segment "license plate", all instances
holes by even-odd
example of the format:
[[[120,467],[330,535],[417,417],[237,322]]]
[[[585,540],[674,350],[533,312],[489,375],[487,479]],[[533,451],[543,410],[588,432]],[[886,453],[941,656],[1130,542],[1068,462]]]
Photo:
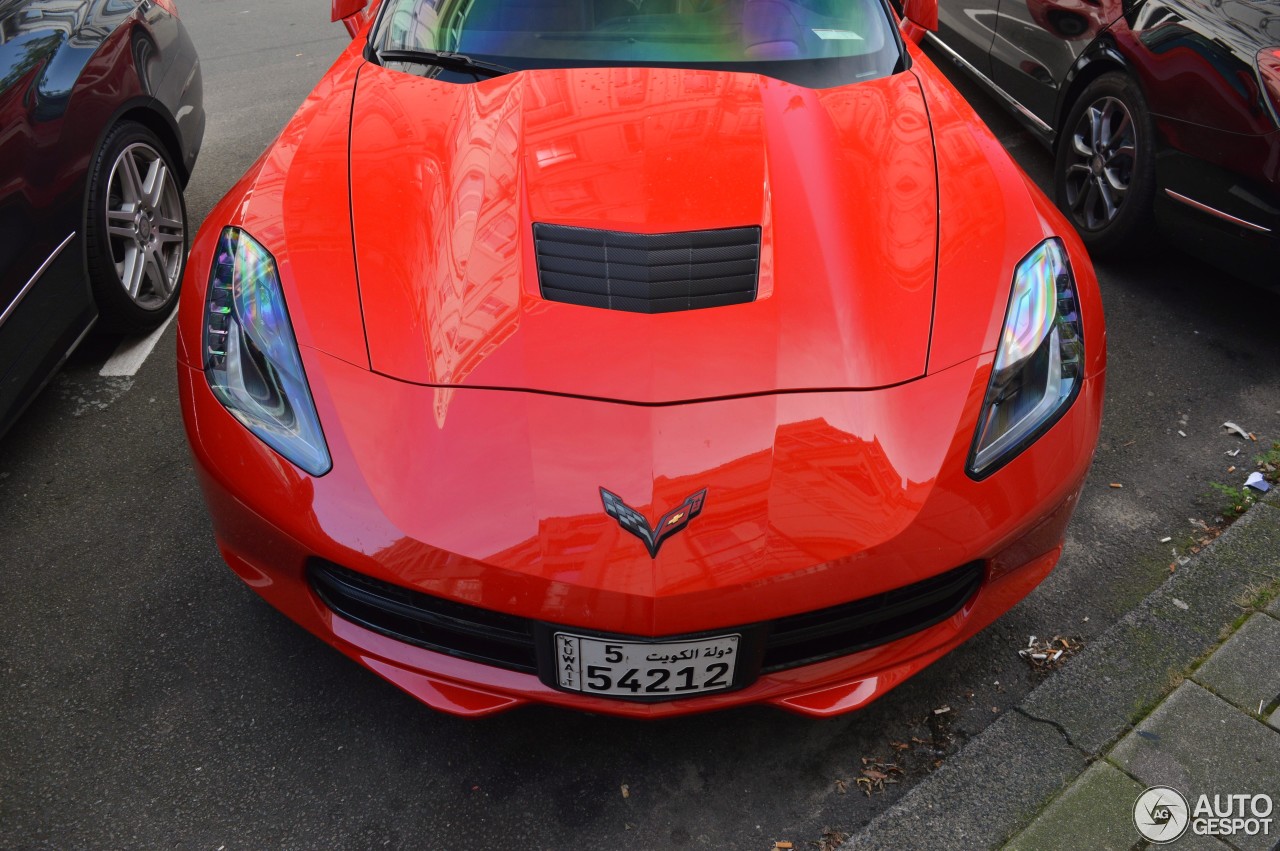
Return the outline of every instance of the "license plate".
[[[588,694],[653,699],[670,698],[725,690],[733,686],[740,635],[726,635],[691,641],[647,643],[604,640],[565,633],[554,633],[559,685],[563,688]]]

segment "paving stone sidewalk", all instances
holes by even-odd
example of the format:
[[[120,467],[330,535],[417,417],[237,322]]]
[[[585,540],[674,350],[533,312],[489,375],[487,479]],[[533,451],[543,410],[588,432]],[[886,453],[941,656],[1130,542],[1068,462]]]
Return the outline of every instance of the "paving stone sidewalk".
[[[1002,848],[1018,851],[1155,848],[1280,851],[1280,597],[1262,611],[1249,604],[1280,586],[1280,501],[1273,496],[1253,507],[1243,518],[1077,657],[842,847],[855,849]],[[1189,828],[1174,842],[1148,845],[1135,824],[1135,805],[1145,789],[1167,785],[1184,796],[1193,815],[1200,795],[1265,795],[1270,797],[1269,830],[1215,837],[1205,834],[1207,822],[1184,818]]]

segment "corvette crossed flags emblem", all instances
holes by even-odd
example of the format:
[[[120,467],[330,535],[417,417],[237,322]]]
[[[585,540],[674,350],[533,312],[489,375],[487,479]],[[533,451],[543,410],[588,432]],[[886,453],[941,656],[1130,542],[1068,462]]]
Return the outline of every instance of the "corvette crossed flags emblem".
[[[606,513],[617,520],[620,526],[643,541],[651,557],[655,558],[663,542],[672,535],[684,529],[690,521],[701,512],[708,491],[704,489],[686,498],[680,505],[664,514],[654,527],[650,527],[644,515],[629,506],[617,495],[601,487],[600,492]]]

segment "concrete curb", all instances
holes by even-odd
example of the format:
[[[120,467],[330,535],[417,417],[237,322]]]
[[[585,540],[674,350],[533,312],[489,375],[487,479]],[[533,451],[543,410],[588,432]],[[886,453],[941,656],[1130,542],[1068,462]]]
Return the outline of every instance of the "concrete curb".
[[[994,848],[1003,845],[1034,819],[1038,812],[1174,689],[1183,674],[1218,644],[1224,631],[1243,611],[1237,603],[1250,589],[1274,580],[1280,544],[1280,507],[1270,498],[1255,505],[1228,530],[1086,648],[1077,658],[1027,695],[1020,705],[999,719],[847,842],[842,848],[891,850],[930,847]]]

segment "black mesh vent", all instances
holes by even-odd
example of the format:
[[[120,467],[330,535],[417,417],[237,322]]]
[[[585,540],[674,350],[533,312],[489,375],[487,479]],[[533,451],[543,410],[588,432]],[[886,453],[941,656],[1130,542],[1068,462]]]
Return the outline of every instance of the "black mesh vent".
[[[546,300],[632,312],[660,313],[753,302],[757,290],[761,228],[751,227],[649,235],[542,224],[533,224],[541,293]]]
[[[973,562],[938,576],[885,593],[838,606],[784,618],[773,622],[772,634],[767,638],[763,670],[768,671],[790,668],[828,658],[849,654],[901,638],[938,623],[956,613],[976,592],[983,578],[982,562]]]
[[[382,634],[443,653],[517,671],[535,673],[538,668],[534,621],[440,598],[379,580],[319,559],[312,559],[308,566],[309,581],[322,600],[339,615]],[[882,594],[833,607],[767,622],[713,630],[710,635],[738,632],[764,645],[762,672],[776,671],[845,655],[893,641],[939,623],[959,611],[977,592],[984,575],[982,562],[973,562],[938,576]],[[615,636],[621,639],[643,641],[643,637]],[[745,681],[753,680],[757,674],[747,671]]]
[[[339,615],[373,630],[407,642],[452,655],[514,670],[532,673],[536,671],[535,649],[530,620],[436,597],[379,580],[333,564],[315,559],[308,565],[308,572],[312,586],[324,602]]]

